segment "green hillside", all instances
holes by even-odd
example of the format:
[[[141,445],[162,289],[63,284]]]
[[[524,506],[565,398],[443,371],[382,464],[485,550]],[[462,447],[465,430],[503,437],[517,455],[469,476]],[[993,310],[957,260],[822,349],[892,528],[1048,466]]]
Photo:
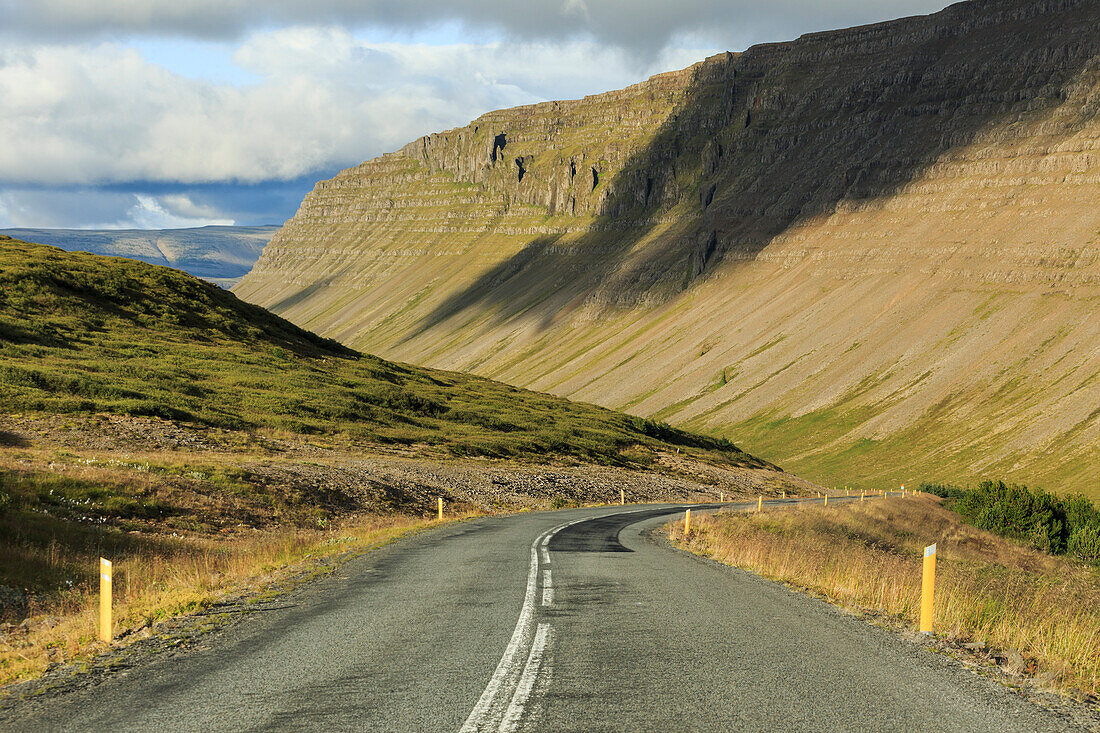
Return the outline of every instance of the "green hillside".
[[[697,436],[659,423],[462,374],[407,366],[361,354],[308,332],[221,289],[179,271],[129,260],[77,253],[3,237],[0,241],[0,411],[46,413],[108,413],[152,416],[222,428],[330,436],[356,444],[420,444],[437,447],[456,455],[506,456],[570,456],[603,463],[645,462],[658,449],[683,449],[727,464],[766,466],[725,440]]]

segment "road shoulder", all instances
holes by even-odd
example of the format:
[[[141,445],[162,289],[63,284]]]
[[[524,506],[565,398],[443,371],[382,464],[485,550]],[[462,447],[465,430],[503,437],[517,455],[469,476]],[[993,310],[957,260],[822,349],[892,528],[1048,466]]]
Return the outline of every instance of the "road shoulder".
[[[955,678],[980,681],[990,696],[1012,695],[1052,714],[1065,723],[1082,729],[1100,732],[1100,711],[1088,705],[1036,687],[1023,678],[1008,674],[1000,667],[983,664],[965,649],[944,639],[920,634],[881,613],[844,607],[822,594],[790,583],[774,581],[746,570],[686,550],[673,544],[665,527],[667,523],[658,523],[644,529],[640,534],[647,541],[665,550],[721,571],[737,574],[754,582],[773,587],[781,587],[804,603],[811,605],[816,609],[861,625],[866,632],[879,634],[883,640],[924,665]]]

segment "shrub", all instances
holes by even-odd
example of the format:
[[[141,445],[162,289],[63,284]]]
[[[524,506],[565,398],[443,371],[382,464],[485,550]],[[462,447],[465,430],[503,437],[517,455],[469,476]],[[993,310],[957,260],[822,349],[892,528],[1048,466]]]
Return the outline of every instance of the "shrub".
[[[1022,541],[1037,549],[1053,554],[1067,554],[1089,562],[1100,562],[1100,512],[1090,500],[1082,496],[1057,497],[1045,491],[998,481],[985,480],[973,489],[963,489],[946,484],[922,483],[921,490],[946,498],[946,506],[955,511],[967,522],[982,529]]]
[[[1087,562],[1100,563],[1100,524],[1094,523],[1077,527],[1069,536],[1067,543],[1067,553]]]
[[[965,493],[965,490],[949,484],[928,482],[921,482],[919,489],[921,492],[928,493],[944,498],[955,498]]]

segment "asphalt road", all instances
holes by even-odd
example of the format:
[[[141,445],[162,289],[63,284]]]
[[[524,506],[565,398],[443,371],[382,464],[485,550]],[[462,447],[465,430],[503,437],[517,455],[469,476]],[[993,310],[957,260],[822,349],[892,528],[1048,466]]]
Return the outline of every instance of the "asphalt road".
[[[0,719],[0,728],[15,730],[210,731],[267,730],[464,731],[513,730],[588,731],[871,730],[999,731],[1068,729],[1060,718],[943,658],[821,603],[743,572],[673,550],[645,533],[682,510],[666,506],[584,509],[475,520],[447,526],[402,540],[342,566],[336,575],[301,586],[265,610],[214,634],[204,648],[147,662],[94,687],[15,707]]]

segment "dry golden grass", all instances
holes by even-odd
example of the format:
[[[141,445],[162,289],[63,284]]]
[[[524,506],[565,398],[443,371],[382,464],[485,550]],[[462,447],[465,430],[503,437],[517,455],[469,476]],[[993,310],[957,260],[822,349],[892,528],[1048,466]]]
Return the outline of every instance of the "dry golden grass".
[[[1027,671],[1038,675],[1050,686],[1097,696],[1100,691],[1100,572],[1095,568],[1038,552],[965,524],[930,496],[878,500],[826,509],[819,506],[748,513],[722,513],[692,517],[691,537],[684,538],[682,522],[668,525],[673,541],[692,551],[773,579],[815,591],[846,607],[885,613],[904,625],[918,626],[924,546],[938,543],[935,606],[935,632],[956,641],[984,642],[994,649],[1016,649],[1027,661]]]
[[[377,516],[357,518],[330,530],[283,530],[229,538],[157,538],[134,544],[112,559],[114,567],[114,634],[125,636],[165,618],[201,609],[228,593],[262,590],[294,570],[302,570],[323,557],[364,550],[430,524],[429,520],[407,516]],[[21,627],[0,635],[0,685],[40,675],[52,662],[73,662],[105,648],[97,637],[98,591],[75,586],[71,591],[51,595],[48,607],[39,607],[28,620],[29,631],[21,634]],[[84,549],[69,548],[53,543],[33,551],[40,556],[28,559],[49,567],[70,567],[77,563],[86,564],[92,574],[98,559]]]

